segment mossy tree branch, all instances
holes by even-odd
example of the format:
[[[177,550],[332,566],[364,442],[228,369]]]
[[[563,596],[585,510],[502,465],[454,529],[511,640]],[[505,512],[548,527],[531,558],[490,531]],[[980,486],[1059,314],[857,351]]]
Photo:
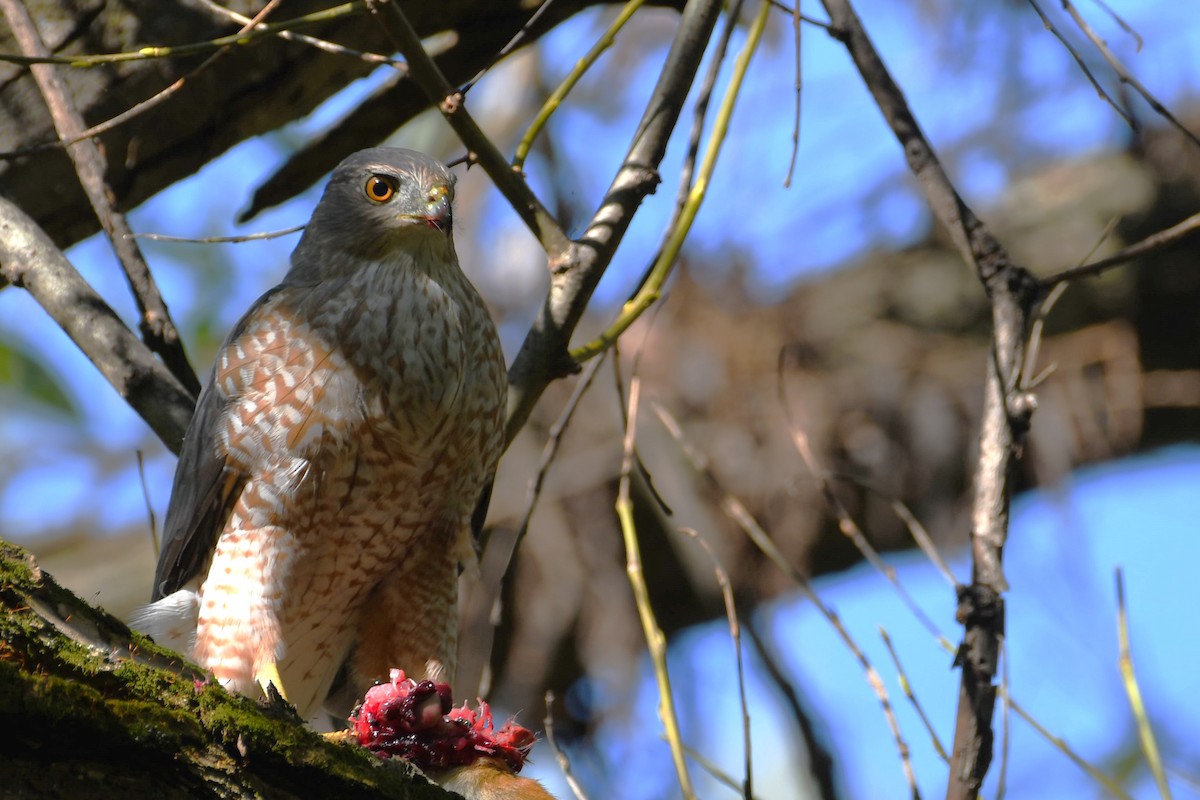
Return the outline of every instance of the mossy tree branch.
[[[289,708],[266,707],[207,682],[202,671],[59,586],[24,550],[0,541],[0,728],[5,742],[0,767],[0,784],[9,798],[77,797],[104,798],[314,798],[347,797],[387,800],[448,800],[454,796],[431,783],[404,762],[384,761],[357,746],[331,743],[302,725]]]

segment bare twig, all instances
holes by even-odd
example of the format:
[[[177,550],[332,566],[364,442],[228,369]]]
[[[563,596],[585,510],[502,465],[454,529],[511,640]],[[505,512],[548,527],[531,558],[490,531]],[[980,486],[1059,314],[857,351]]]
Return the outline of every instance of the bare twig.
[[[33,221],[11,202],[0,196],[0,279],[27,290],[116,390],[173,452],[178,452],[194,409],[194,401],[178,380],[125,325],[117,315],[78,273],[52,241]]]
[[[278,37],[287,41],[303,43],[335,55],[342,55],[362,60],[368,63],[389,65],[401,71],[406,71],[407,67],[403,61],[374,53],[356,50],[309,35],[278,26],[271,27],[261,24],[262,10],[252,19],[223,6],[213,0],[199,0],[201,5],[217,16],[233,20],[244,26],[242,33],[252,27],[257,30],[264,30],[272,32]],[[356,10],[366,7],[361,4],[355,4]]]
[[[1106,3],[1102,0],[1093,0],[1093,2],[1107,13],[1119,27],[1134,39],[1137,51],[1140,52],[1144,45],[1144,41],[1141,35],[1125,20],[1119,15]]]
[[[1026,710],[1022,705],[1009,695],[1006,685],[999,689],[1004,694],[1013,712],[1027,722],[1040,735],[1102,786],[1110,796],[1119,800],[1132,800],[1131,796],[1114,780],[1074,751],[1062,738],[1053,734]]]
[[[199,394],[200,384],[187,359],[181,340],[146,262],[135,241],[128,237],[131,230],[125,216],[115,208],[105,181],[105,160],[97,144],[88,138],[75,143],[67,148],[85,192],[124,270],[139,310],[142,335],[150,349],[157,353],[186,390],[194,396]],[[56,67],[48,64],[35,64],[29,67],[44,98],[60,138],[73,139],[84,129],[82,118],[75,106],[67,86]],[[36,26],[21,0],[0,0],[0,6],[12,29],[14,38],[25,54],[32,56],[46,56],[47,52]]]
[[[1001,710],[1001,758],[998,776],[995,800],[1003,800],[1006,793],[1010,750],[1011,716],[1011,704],[1009,700],[1010,679],[1008,649],[1002,645],[1002,670],[1001,685],[1002,691],[1000,696]]]
[[[1175,245],[1200,229],[1200,213],[1197,213],[1169,228],[1151,235],[1142,240],[1100,260],[1067,269],[1039,279],[1038,284],[1044,291],[1058,283],[1084,277],[1096,276],[1113,267],[1154,254]]]
[[[482,649],[490,650],[495,640],[495,620],[502,619],[502,614],[497,612],[504,597],[509,596],[508,587],[515,578],[516,570],[512,569],[513,558],[527,533],[547,476],[556,456],[564,434],[580,402],[590,387],[604,359],[596,359],[588,365],[577,381],[570,397],[549,431],[534,475],[530,480],[522,513],[513,536],[503,539],[493,536],[488,538],[483,556],[480,561],[480,599],[470,601],[467,626],[462,635],[463,641],[474,642]],[[483,619],[484,612],[489,615],[488,621]],[[486,692],[481,689],[480,696],[486,697]]]
[[[740,786],[734,784],[733,788],[741,792],[744,800],[750,800],[753,796],[753,785],[751,727],[749,708],[747,701],[741,635],[737,612],[730,581],[727,574],[709,543],[697,531],[687,528],[678,529],[697,542],[707,555],[712,563],[715,576],[721,591],[735,655],[735,671],[741,712],[744,755],[744,779]]]
[[[914,540],[951,586],[956,588],[960,585],[948,565],[934,544],[928,532],[920,521],[905,504],[893,496],[888,500],[894,512],[905,524]]]
[[[715,46],[704,77],[698,88],[696,101],[693,105],[692,121],[687,148],[680,170],[675,202],[671,217],[663,231],[662,240],[626,302],[633,303],[653,279],[659,286],[665,279],[665,274],[656,276],[656,269],[676,233],[679,223],[692,196],[693,180],[708,109],[733,32],[736,28],[744,0],[734,0],[728,11],[725,24]],[[580,357],[580,352],[575,350],[573,357]]]
[[[810,474],[816,482],[823,499],[837,520],[839,532],[848,539],[868,563],[886,579],[918,622],[940,643],[945,640],[936,625],[898,580],[895,568],[885,562],[876,549],[869,543],[863,532],[834,491],[825,471],[818,463],[811,447],[807,433],[796,421],[787,393],[784,374],[786,369],[789,349],[785,347],[780,350],[777,362],[777,387],[779,404],[784,414],[793,443]]]
[[[1115,574],[1116,587],[1119,653],[1119,666],[1130,707],[1137,724],[1139,741],[1151,773],[1155,780],[1161,798],[1169,800],[1172,796],[1154,734],[1143,700],[1135,672],[1130,648],[1128,619],[1122,571],[1118,568]]]
[[[232,44],[227,44],[222,46],[214,53],[197,66],[165,88],[128,109],[96,125],[80,131],[73,136],[0,154],[0,159],[7,159],[34,154],[46,150],[63,148],[84,140],[96,137],[129,121],[157,106],[173,96],[199,74],[208,68],[224,54],[228,52]],[[264,6],[252,20],[230,12],[234,16],[246,21],[247,26],[239,33],[244,33],[252,25],[264,19],[279,3],[274,1]],[[204,0],[210,4],[213,0]],[[280,32],[281,37],[287,32]]]
[[[538,7],[521,28],[496,54],[486,66],[462,86],[462,91],[465,95],[493,66],[507,56],[527,39],[531,31],[540,19],[549,9],[555,0],[544,0]]]
[[[792,150],[787,174],[784,183],[784,188],[790,188],[793,177],[798,155],[800,137],[802,80],[801,17],[798,0],[792,14],[792,22],[795,58],[794,69],[794,80],[795,90],[794,113],[792,136]]]
[[[164,234],[146,233],[137,233],[131,234],[132,237],[164,242],[198,244],[231,243],[240,243],[278,238],[305,230],[305,224],[284,229],[237,236],[220,236],[197,238],[183,237]]]
[[[1034,318],[1029,338],[1029,342],[1020,380],[1020,386],[1024,389],[1031,389],[1039,385],[1056,365],[1052,363],[1046,367],[1046,371],[1038,375],[1034,375],[1043,338],[1045,321],[1057,302],[1065,292],[1069,284],[1065,281],[1055,285],[1040,305]]]
[[[720,769],[718,765],[693,748],[684,744],[684,750],[686,755],[711,776],[720,783],[741,794],[744,800],[756,800],[755,796],[744,793],[745,787],[732,777]]]
[[[877,671],[836,614],[821,599],[809,581],[786,557],[741,501],[725,489],[709,466],[706,458],[687,441],[677,420],[664,406],[652,401],[652,407],[693,468],[719,497],[721,510],[741,528],[755,546],[785,575],[796,584],[801,592],[830,624],[863,669],[868,683],[878,698],[901,759],[902,768],[915,799],[918,795],[907,744],[903,737],[886,689]]]
[[[144,457],[143,451],[139,448],[135,451],[140,485],[147,514],[147,519],[155,558],[157,561],[160,551],[160,545],[155,514],[146,479]]]
[[[809,16],[799,12],[799,2],[795,5],[789,5],[779,0],[769,0],[772,6],[778,10],[783,12],[794,19],[798,17],[801,22],[817,27],[827,32],[831,32],[831,27],[828,22]]]
[[[602,358],[590,363],[578,379],[572,393],[559,416],[550,428],[535,474],[528,487],[525,506],[518,524],[514,549],[523,539],[528,530],[531,518],[541,494],[545,478],[557,454],[563,435],[582,399],[590,387],[599,368],[605,362]]]
[[[839,795],[834,784],[834,768],[832,756],[819,738],[815,727],[802,703],[798,692],[781,665],[777,656],[767,644],[751,618],[745,627],[768,676],[780,693],[803,739],[807,752],[809,769],[812,773],[821,800],[837,800]]]
[[[1043,11],[1035,0],[1028,0],[1030,5],[1040,18],[1045,28],[1053,34],[1072,57],[1080,69],[1096,91],[1098,95],[1114,109],[1130,127],[1136,129],[1137,125],[1136,121],[1111,95],[1099,82],[1082,56],[1053,23]]]
[[[653,260],[639,284],[638,289],[648,281],[654,265],[659,260],[683,214],[693,187],[693,181],[709,105],[734,31],[745,0],[733,0],[726,15],[726,21],[719,36],[705,74],[697,92],[697,99],[693,105],[692,124],[689,134],[687,149],[680,171],[675,203],[671,217],[664,231],[663,241],[658,248]]]
[[[914,541],[951,587],[959,588],[960,584],[937,548],[925,527],[906,504],[893,495],[859,477],[830,471],[826,476],[832,480],[837,480],[850,483],[876,495],[886,501],[900,520],[904,523]]]
[[[29,66],[41,64],[59,65],[75,68],[86,68],[108,64],[166,58],[175,58],[218,50],[232,45],[243,46],[260,39],[276,35],[279,31],[290,30],[300,26],[322,22],[363,11],[365,6],[362,0],[358,0],[276,23],[259,25],[253,31],[244,31],[206,41],[164,46],[143,46],[134,51],[117,53],[61,56],[54,56],[44,50],[34,53],[28,52],[22,47],[23,55],[9,54],[0,54],[0,61]]]
[[[932,723],[925,712],[914,692],[897,654],[896,650],[886,629],[880,626],[879,631],[882,639],[892,659],[897,672],[897,676],[902,690],[917,714],[923,725],[939,758],[946,764],[950,764],[950,759]]]
[[[1195,144],[1200,145],[1200,138],[1180,122],[1138,79],[1133,76],[1111,50],[1105,41],[1089,24],[1069,0],[1059,0],[1075,23],[1101,54],[1107,62],[1122,84],[1129,86],[1146,101],[1155,112],[1165,119]]]
[[[546,691],[544,698],[546,713],[544,719],[544,730],[547,743],[554,753],[564,777],[576,800],[588,800],[586,793],[573,774],[569,760],[564,751],[558,746],[555,735],[552,709],[555,698],[553,691]]]

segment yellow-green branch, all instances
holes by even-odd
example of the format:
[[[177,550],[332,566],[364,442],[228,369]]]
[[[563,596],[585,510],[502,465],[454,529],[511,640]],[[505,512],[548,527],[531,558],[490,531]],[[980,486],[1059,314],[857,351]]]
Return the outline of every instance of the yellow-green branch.
[[[545,102],[518,144],[512,163],[514,170],[521,171],[534,141],[545,126],[552,115],[586,72],[614,42],[616,36],[645,0],[630,0],[607,30],[586,54],[578,60],[570,72]]]
[[[1125,601],[1122,572],[1118,569],[1116,573],[1116,584],[1118,612],[1119,667],[1132,712],[1135,718],[1141,747],[1157,786],[1160,796],[1165,800],[1169,800],[1172,796],[1151,724],[1144,703],[1134,669],[1130,647],[1127,611]]]
[[[682,794],[685,800],[695,800],[695,794],[687,770],[684,745],[673,700],[667,664],[665,636],[657,622],[651,603],[645,578],[630,493],[630,478],[634,463],[634,447],[640,382],[635,374],[630,383],[629,402],[623,457],[616,508],[626,552],[626,570],[654,670],[659,696],[659,716],[664,726],[665,735],[670,747]]]
[[[770,2],[764,2],[752,23],[747,40],[735,63],[733,74],[725,94],[698,174],[681,212],[679,220],[650,271],[644,284],[634,297],[626,303],[615,321],[594,340],[572,351],[570,355],[578,363],[584,362],[610,347],[660,296],[662,288],[674,267],[685,239],[704,199],[750,62],[761,39],[771,7]]]

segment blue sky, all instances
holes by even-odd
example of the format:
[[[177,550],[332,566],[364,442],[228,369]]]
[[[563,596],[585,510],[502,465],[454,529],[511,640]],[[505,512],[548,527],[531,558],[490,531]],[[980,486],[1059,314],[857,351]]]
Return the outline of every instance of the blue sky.
[[[1200,759],[1186,732],[1198,713],[1194,678],[1195,636],[1197,523],[1193,505],[1200,479],[1200,451],[1179,448],[1087,472],[1062,489],[1018,501],[1008,553],[1011,675],[1017,700],[1086,755],[1100,759],[1129,744],[1129,719],[1117,679],[1112,572],[1125,567],[1138,667],[1170,761],[1186,767]],[[793,57],[786,20],[779,18],[754,64],[710,192],[687,245],[698,251],[740,253],[753,264],[747,278],[758,298],[770,302],[788,286],[874,247],[897,247],[924,236],[930,222],[892,138],[840,46],[812,27],[805,30],[802,140],[795,186],[783,189],[790,149]],[[971,10],[947,35],[912,5],[866,0],[858,9],[967,200],[983,210],[1013,178],[1045,161],[1120,146],[1129,136],[1120,119],[1098,99],[1073,62],[1026,8],[1015,28],[1006,29],[997,10]],[[23,543],[86,518],[98,532],[139,525],[146,512],[131,453],[145,450],[151,499],[162,514],[175,461],[23,292],[0,291],[0,334],[53,366],[85,421],[86,441],[61,417],[14,402],[0,422],[1,461],[0,532]],[[782,602],[762,614],[788,645],[785,661],[826,728],[849,798],[901,797],[903,782],[894,748],[871,690],[827,625],[802,603]],[[320,129],[382,75],[377,74],[283,134],[250,141],[132,213],[134,229],[186,236],[225,235],[288,227],[307,219],[319,187],[241,227],[232,222],[256,185],[285,157],[289,143]],[[819,591],[847,620],[891,690],[925,794],[939,795],[945,776],[899,691],[875,627],[888,627],[926,708],[948,741],[953,698],[948,658],[912,620],[878,576],[862,568],[820,582]],[[295,236],[272,242],[211,247],[144,243],[166,298],[186,331],[217,307],[217,338],[254,298],[280,278]],[[1079,6],[1144,83],[1170,104],[1196,95],[1200,80],[1200,19],[1191,3],[1128,0],[1110,4],[1146,38],[1141,51],[1092,3]],[[611,115],[569,105],[552,123],[577,180],[571,199],[590,211],[623,154],[631,123],[649,91],[661,53],[650,51],[620,92],[610,93]],[[735,771],[740,750],[729,734],[730,697],[710,689],[728,669],[729,645],[718,625],[683,637],[675,650],[680,692],[719,704],[695,733],[705,752]],[[485,294],[516,285],[538,303],[542,268],[516,216],[492,192],[480,241],[460,250]],[[639,215],[596,297],[603,308],[622,300],[656,246],[670,210],[689,112],[664,164],[665,183]],[[1100,797],[1074,767],[1014,720],[1010,797]],[[614,767],[609,778],[625,797],[660,797],[670,786],[669,762],[661,746],[611,731],[611,751],[626,750],[643,789],[623,783]],[[760,797],[798,797],[781,775],[795,765],[778,720],[756,713]],[[94,238],[70,250],[72,261],[128,320],[135,310],[104,242]],[[953,594],[917,557],[897,561],[904,583],[953,640]],[[561,76],[597,33],[594,11],[556,30],[541,47],[550,72]],[[521,280],[491,277],[466,256],[500,247],[529,271]],[[503,65],[473,91],[472,104],[500,104],[521,73]],[[402,135],[404,142],[427,148],[447,135],[436,119]],[[647,731],[656,731],[653,690],[646,686],[635,709]],[[527,323],[518,312],[504,330],[510,357]],[[751,682],[757,710],[776,706],[760,677]],[[215,259],[231,263],[236,281],[228,283],[210,265]],[[535,187],[542,185],[536,158],[529,167]],[[703,797],[722,797],[729,790],[705,787]],[[538,772],[553,770],[553,759],[542,755]],[[204,364],[210,354],[191,348],[195,363]],[[484,180],[475,170],[463,182]]]

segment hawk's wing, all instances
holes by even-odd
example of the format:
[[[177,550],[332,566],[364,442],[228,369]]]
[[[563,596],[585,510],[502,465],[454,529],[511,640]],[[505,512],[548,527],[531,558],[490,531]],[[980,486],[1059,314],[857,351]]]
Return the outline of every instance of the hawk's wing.
[[[218,539],[248,477],[241,467],[231,460],[219,436],[223,415],[229,404],[237,399],[226,394],[214,375],[202,392],[182,445],[164,525],[162,543],[152,593],[152,601],[156,601],[178,590],[207,568]],[[222,350],[234,345],[254,317],[281,287],[275,287],[257,300],[235,326],[222,346]]]
[[[213,380],[203,391],[184,440],[176,470],[173,489],[164,524],[162,543],[153,588],[152,600],[156,601],[178,590],[206,568],[220,534],[247,477],[229,461],[217,435],[221,418],[230,400]]]

